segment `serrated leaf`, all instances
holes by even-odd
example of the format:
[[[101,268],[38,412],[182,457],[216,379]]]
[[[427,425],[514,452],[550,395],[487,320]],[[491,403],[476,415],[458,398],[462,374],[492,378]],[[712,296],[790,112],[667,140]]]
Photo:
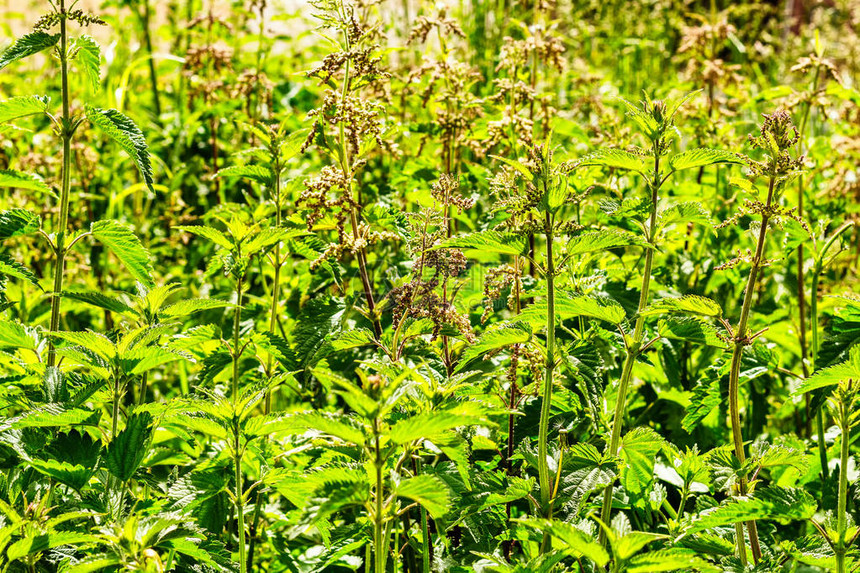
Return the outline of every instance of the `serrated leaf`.
[[[651,429],[639,427],[630,431],[621,439],[620,455],[624,463],[621,470],[621,480],[626,491],[630,493],[634,500],[641,500],[644,493],[653,481],[655,459],[662,446],[663,438]]]
[[[563,320],[579,316],[587,317],[605,321],[615,324],[621,323],[626,317],[623,307],[613,301],[585,296],[577,296],[559,291],[555,303],[555,314]],[[530,305],[511,320],[515,322],[527,322],[534,328],[539,328],[545,324],[548,311],[547,301],[543,300]]]
[[[737,154],[722,150],[708,149],[699,148],[685,151],[672,156],[669,160],[669,165],[671,170],[676,171],[693,168],[698,168],[718,164],[732,164],[745,165],[746,161],[742,157]]]
[[[693,570],[702,573],[718,573],[722,570],[697,555],[695,551],[676,548],[661,549],[634,556],[629,560],[625,569],[626,573],[659,573],[679,571],[687,572]]]
[[[662,319],[658,322],[658,331],[661,337],[688,341],[698,344],[702,344],[719,348],[725,348],[727,343],[719,337],[717,329],[713,325],[698,318],[689,316],[679,316]]]
[[[116,221],[110,220],[103,220],[92,223],[90,233],[111,251],[120,261],[134,278],[145,285],[150,287],[154,286],[154,270],[151,263],[149,253],[143,246],[139,239],[130,228]]]
[[[234,247],[233,243],[224,233],[217,229],[207,226],[197,225],[195,226],[176,226],[174,229],[191,233],[198,236],[205,238],[219,246],[230,251]]]
[[[490,157],[503,163],[514,169],[528,181],[533,181],[534,175],[528,167],[519,161],[495,155],[491,155]]]
[[[281,162],[286,161],[299,154],[312,130],[312,128],[303,128],[293,131],[290,135],[286,137],[280,148]]]
[[[43,552],[47,550],[66,545],[74,545],[93,544],[98,542],[99,538],[93,535],[62,531],[55,531],[49,533],[32,536],[29,536],[16,542],[9,547],[6,553],[6,558],[10,561],[14,561],[35,553]]]
[[[26,280],[41,290],[38,279],[33,272],[4,253],[0,253],[0,274],[10,277]]]
[[[460,371],[470,362],[476,358],[490,351],[516,344],[523,344],[529,341],[531,337],[531,329],[526,325],[516,323],[512,324],[503,323],[503,324],[489,329],[482,334],[475,343],[469,345],[463,353],[457,366],[456,371]]]
[[[619,149],[610,149],[600,150],[584,157],[578,162],[577,166],[601,166],[619,169],[636,171],[643,174],[648,172],[650,165],[646,160],[647,158]]]
[[[658,217],[659,227],[665,227],[673,225],[692,223],[707,226],[714,226],[710,215],[700,203],[695,201],[689,201],[676,204],[659,212]]]
[[[186,299],[167,306],[161,309],[158,314],[162,317],[169,318],[175,318],[184,317],[197,312],[234,306],[233,304],[227,301],[215,299]]]
[[[687,295],[677,298],[666,298],[657,300],[650,305],[643,311],[643,315],[651,315],[669,313],[675,312],[685,314],[692,314],[713,317],[719,317],[722,313],[722,308],[714,301],[708,298],[696,295]]]
[[[7,321],[0,321],[0,348],[24,348],[32,350],[36,349],[38,345],[38,336],[34,330],[18,323]]]
[[[689,530],[690,533],[709,530],[742,522],[758,520],[775,520],[781,523],[787,523],[793,520],[806,520],[812,517],[818,508],[813,496],[801,489],[789,488],[782,488],[775,486],[769,486],[758,490],[751,496],[734,498],[713,510],[704,512],[693,524]]]
[[[100,74],[101,54],[99,46],[93,38],[88,35],[81,35],[75,42],[74,47],[76,51],[75,58],[82,66],[90,82],[93,93],[98,93],[100,86]]]
[[[407,498],[420,504],[435,519],[441,518],[448,512],[450,503],[448,489],[442,480],[435,476],[423,474],[412,477],[402,481],[397,485],[396,492],[398,496]]]
[[[42,96],[17,96],[4,101],[0,102],[0,124],[12,121],[24,117],[32,115],[43,114],[47,112],[49,98]]]
[[[107,446],[104,462],[109,472],[123,482],[129,481],[142,462],[147,452],[147,445],[152,432],[151,424],[154,418],[147,412],[137,412],[128,419],[126,427],[115,436]]]
[[[78,408],[67,408],[57,404],[49,404],[32,409],[13,421],[12,426],[16,428],[52,427],[69,426],[92,423],[98,420],[98,413]]]
[[[455,248],[467,251],[472,250],[480,251],[484,253],[491,253],[513,255],[521,255],[526,253],[527,247],[527,237],[520,235],[490,230],[486,230],[465,235],[453,237],[436,246],[432,250],[447,248]]]
[[[601,251],[623,246],[646,245],[640,238],[628,233],[611,229],[599,229],[601,230],[588,231],[574,237],[568,242],[565,249],[565,253],[569,256]]]
[[[60,40],[60,34],[50,34],[40,31],[36,31],[25,35],[18,39],[10,46],[0,54],[0,69],[4,68],[10,64],[16,61],[55,46]]]
[[[850,379],[855,380],[860,380],[860,347],[855,347],[851,349],[848,360],[838,364],[820,370],[804,381],[800,385],[793,393],[793,395],[798,395],[822,388],[840,384],[842,382]]]
[[[373,344],[375,340],[375,336],[372,330],[364,328],[345,331],[332,338],[330,342],[333,351],[338,351],[361,347]]]
[[[133,308],[118,299],[96,291],[65,291],[60,295],[64,298],[81,302],[106,310],[120,314],[133,313]]]
[[[63,341],[73,345],[82,347],[96,354],[108,362],[117,357],[117,351],[113,342],[103,334],[90,331],[57,331],[49,333],[49,336]]]
[[[13,209],[0,212],[0,242],[11,238],[31,234],[37,232],[41,225],[40,217],[35,213],[22,209]]]
[[[718,377],[707,377],[700,380],[693,389],[693,393],[686,408],[686,414],[682,421],[682,428],[689,433],[692,433],[701,420],[717,408],[722,403],[722,399]]]
[[[105,109],[97,108],[87,105],[85,109],[87,117],[91,123],[99,128],[124,149],[131,157],[137,166],[146,185],[153,193],[153,174],[147,145],[143,133],[131,119],[114,109]]]
[[[293,239],[306,234],[306,232],[294,229],[271,227],[263,230],[255,235],[243,245],[243,252],[247,255],[255,254],[278,243]]]
[[[405,444],[417,440],[429,438],[437,434],[463,426],[479,424],[484,422],[484,418],[473,408],[469,408],[464,404],[451,410],[424,412],[399,421],[392,425],[389,432],[389,437],[394,443]]]
[[[570,523],[558,520],[538,519],[518,519],[518,523],[550,535],[564,544],[567,550],[576,558],[584,557],[590,560],[599,568],[604,568],[609,562],[609,555],[601,544]]]
[[[355,445],[363,445],[366,439],[362,428],[350,423],[348,418],[338,419],[334,416],[319,412],[302,412],[297,414],[285,415],[277,415],[267,420],[260,417],[250,419],[246,426],[245,431],[248,435],[258,436],[273,433],[283,433],[287,435],[299,435],[310,430],[334,437]]]
[[[230,166],[219,170],[216,175],[219,177],[237,177],[249,179],[268,186],[272,180],[272,174],[268,168],[256,165],[239,165],[237,166]]]

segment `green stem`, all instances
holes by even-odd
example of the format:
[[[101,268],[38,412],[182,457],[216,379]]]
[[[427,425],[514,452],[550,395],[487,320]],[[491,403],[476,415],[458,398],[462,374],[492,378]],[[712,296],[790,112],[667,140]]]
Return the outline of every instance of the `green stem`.
[[[234,405],[237,403],[239,395],[239,362],[241,357],[241,353],[239,349],[243,290],[243,279],[238,279],[236,289],[236,310],[234,316],[233,334],[232,363],[232,398]]]
[[[274,248],[274,274],[272,294],[272,299],[270,307],[269,333],[274,335],[277,323],[280,293],[280,270],[282,265],[279,241]],[[256,534],[262,510],[263,494],[260,490],[256,497],[253,516],[251,523],[251,532],[249,544],[249,559],[248,568],[253,570],[253,560],[256,541]],[[276,207],[276,228],[280,228],[282,223],[282,217],[280,193],[280,166],[277,159],[274,163],[273,175],[275,183],[274,196]],[[264,415],[270,414],[271,408],[271,393],[267,390],[265,395],[264,406]],[[267,363],[267,375],[271,377],[273,372],[273,360],[270,354]],[[264,437],[260,448],[265,452],[267,441]]]
[[[143,34],[144,43],[149,60],[150,83],[153,99],[153,103],[157,121],[160,117],[162,111],[158,86],[158,78],[154,59],[150,27],[151,11],[149,0],[143,0],[143,11],[140,17]]]
[[[375,436],[375,461],[374,459],[376,487],[375,490],[374,541],[375,551],[374,560],[376,573],[385,573],[387,558],[387,550],[384,529],[384,524],[383,505],[384,501],[383,482],[383,469],[384,461],[382,457],[378,424],[378,420],[374,418],[373,429]]]
[[[378,319],[375,315],[375,303],[367,268],[366,249],[362,247],[357,249],[356,256],[359,266],[360,275],[363,287],[364,295],[375,334],[378,340],[382,333],[382,328]],[[353,177],[349,154],[349,143],[346,136],[344,123],[342,119],[338,124],[341,153],[341,166],[344,178],[348,185],[352,187]],[[349,210],[351,229],[353,240],[357,242],[359,238],[359,219],[357,203],[349,197],[350,206]],[[348,58],[344,64],[344,82],[341,94],[341,105],[345,107],[350,85],[350,62]],[[347,52],[352,48],[348,32],[344,30],[344,45]],[[342,7],[344,19],[347,11]]]
[[[241,465],[242,453],[240,447],[240,439],[238,426],[234,428],[235,468],[235,490],[237,518],[237,532],[240,573],[247,573],[246,541],[244,514],[243,487],[243,481]]]
[[[740,421],[739,404],[739,379],[743,350],[750,342],[747,336],[747,328],[753,300],[757,287],[759,273],[764,261],[769,213],[773,199],[776,178],[774,174],[770,178],[766,205],[762,217],[756,249],[745,290],[740,319],[735,334],[729,384],[729,405],[732,435],[735,455],[741,465],[746,461],[743,443],[743,434]],[[746,522],[750,540],[750,544],[755,564],[762,557],[758,541],[757,529],[755,521]],[[743,535],[737,537],[737,549],[740,559],[744,562],[746,550]],[[738,482],[738,495],[747,495],[747,480],[743,476]]]
[[[65,0],[60,0],[59,4],[60,20],[60,43],[59,54],[61,73],[61,91],[63,115],[60,121],[60,129],[62,141],[62,175],[59,218],[56,230],[56,262],[54,270],[53,288],[51,306],[50,332],[59,331],[61,296],[66,252],[65,239],[68,222],[70,187],[71,153],[71,140],[74,132],[70,110],[70,98],[68,82],[68,68],[67,35],[65,12]],[[47,366],[54,366],[56,362],[55,346],[50,340],[48,351]]]
[[[246,573],[247,569],[246,546],[246,537],[244,517],[244,510],[241,461],[242,455],[240,444],[239,428],[234,426],[235,472],[235,501],[237,516],[237,536],[239,557],[240,573]],[[243,289],[243,281],[240,277],[237,282],[236,289],[237,306],[234,317],[232,359],[232,400],[235,411],[239,398],[239,363],[242,353],[239,348]]]
[[[813,374],[817,367],[817,361],[819,345],[818,298],[819,281],[824,265],[824,258],[833,244],[841,234],[854,225],[854,221],[847,221],[835,230],[816,257],[812,275],[810,309],[810,324],[812,340],[811,349],[811,367]],[[828,468],[825,436],[824,419],[821,407],[816,411],[817,425],[817,439],[823,479],[828,477]]]
[[[539,426],[538,457],[541,507],[545,517],[549,518],[551,514],[551,495],[548,459],[548,430],[553,388],[553,378],[555,366],[555,272],[553,253],[553,234],[552,215],[546,211],[545,218],[546,252],[547,310],[546,337],[546,357],[544,385]],[[545,534],[541,549],[542,553],[549,549],[549,536]]]
[[[643,313],[647,305],[650,294],[651,275],[656,237],[657,206],[659,189],[661,185],[660,170],[660,156],[656,144],[653,151],[655,156],[653,177],[650,184],[651,196],[650,216],[644,267],[633,337],[626,349],[625,359],[620,380],[610,436],[608,451],[613,456],[617,454],[620,443],[623,418],[626,407],[626,400],[635,361],[640,352],[644,335],[644,326],[645,318]],[[606,524],[610,524],[614,483],[605,488],[600,520]],[[601,543],[606,544],[606,536],[602,527],[599,537]]]
[[[431,569],[431,541],[429,533],[427,510],[422,506],[420,509],[423,545],[422,566],[422,573],[430,573]]]
[[[841,428],[840,445],[840,457],[837,516],[837,538],[835,546],[837,573],[845,573],[845,555],[847,548],[845,541],[847,522],[848,470],[850,439],[850,416],[849,405],[844,400],[840,400],[840,424]]]

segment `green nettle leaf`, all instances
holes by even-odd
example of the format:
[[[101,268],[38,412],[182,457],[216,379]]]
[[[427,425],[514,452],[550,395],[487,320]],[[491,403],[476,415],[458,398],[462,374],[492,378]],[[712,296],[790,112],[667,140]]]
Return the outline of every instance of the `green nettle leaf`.
[[[32,271],[23,265],[14,260],[4,253],[0,253],[0,274],[10,277],[16,278],[27,281],[42,290],[40,285],[38,279]]]
[[[106,310],[120,314],[133,313],[133,308],[117,298],[111,297],[100,292],[94,291],[85,291],[81,292],[69,291],[65,291],[60,295],[64,298],[81,302]]]
[[[555,302],[555,311],[557,316],[563,320],[581,316],[602,320],[614,324],[619,324],[625,319],[626,315],[622,306],[614,301],[567,293],[562,291],[557,293],[557,298]],[[540,301],[529,306],[512,320],[516,322],[522,321],[529,323],[534,329],[546,324],[546,318],[548,310],[546,301]]]
[[[577,163],[578,166],[602,166],[612,168],[635,171],[644,174],[648,172],[651,168],[653,161],[646,157],[638,155],[619,149],[604,149],[586,156]]]
[[[722,308],[714,301],[708,298],[696,295],[686,295],[678,298],[666,298],[655,301],[647,308],[643,312],[644,315],[651,315],[678,312],[676,313],[701,315],[711,317],[719,317],[722,313]]]
[[[213,299],[186,299],[167,306],[159,311],[159,316],[166,318],[175,318],[184,317],[199,312],[207,310],[224,308],[234,306],[233,304],[228,301]]]
[[[38,347],[39,338],[35,331],[18,323],[6,321],[0,321],[0,348],[24,348],[34,350]]]
[[[437,477],[425,474],[412,477],[400,482],[397,486],[396,491],[397,495],[415,501],[425,508],[434,519],[438,519],[444,516],[449,510],[450,502],[448,489],[443,481]]]
[[[80,491],[88,483],[94,472],[94,466],[87,467],[79,464],[72,464],[67,462],[50,459],[32,459],[28,461],[28,465],[40,473],[74,489]]]
[[[755,492],[752,496],[744,497],[736,497],[713,510],[705,510],[689,529],[690,533],[709,530],[718,527],[728,526],[739,522],[757,520],[775,520],[781,523],[787,523],[794,520],[806,520],[812,517],[817,510],[817,503],[811,495],[802,489],[768,486]]]
[[[389,436],[392,441],[399,444],[403,444],[422,439],[429,438],[445,431],[464,426],[478,424],[483,422],[483,417],[467,408],[456,408],[449,411],[424,412],[397,422],[391,427]]]
[[[139,239],[130,228],[116,221],[110,220],[95,221],[91,226],[91,234],[111,251],[120,261],[134,278],[149,287],[154,286],[154,271],[151,264],[149,252],[145,249]]]
[[[642,246],[648,245],[643,240],[635,235],[621,231],[610,229],[599,229],[601,230],[588,231],[574,237],[568,242],[564,253],[569,256],[577,255],[592,252],[599,252],[614,248],[633,245]]]
[[[13,209],[0,212],[0,242],[10,238],[34,233],[38,231],[41,225],[40,217],[35,213],[22,209]],[[1,179],[3,174],[0,174]]]
[[[711,219],[710,214],[699,202],[693,201],[689,201],[676,204],[659,212],[658,217],[658,223],[660,227],[665,227],[673,225],[692,223],[712,227],[713,223]]]
[[[13,421],[12,427],[21,429],[26,428],[68,426],[97,423],[99,417],[98,412],[76,408],[67,408],[57,404],[48,404],[31,410]]]
[[[528,342],[531,338],[532,333],[528,325],[503,323],[486,331],[479,337],[477,341],[466,348],[461,357],[456,370],[459,371],[466,367],[471,361],[488,352],[516,344],[523,344]]]
[[[331,338],[330,343],[333,351],[339,351],[353,348],[357,348],[374,344],[375,338],[373,331],[365,328],[359,328],[342,332]]]
[[[118,144],[131,156],[138,168],[148,188],[153,192],[153,174],[147,145],[143,133],[131,119],[114,109],[105,109],[97,108],[87,105],[85,109],[87,117],[91,123],[99,128]]]
[[[147,445],[152,432],[151,424],[153,420],[152,415],[147,412],[137,412],[130,417],[125,428],[116,435],[107,447],[104,459],[105,464],[110,473],[123,483],[131,479],[143,460],[147,452]]]
[[[212,227],[199,225],[193,226],[176,226],[175,229],[193,234],[202,237],[223,248],[229,250],[233,249],[234,246],[232,241],[221,231]]]
[[[82,66],[90,81],[93,93],[98,93],[100,86],[100,74],[101,54],[99,46],[93,38],[87,35],[83,35],[75,41],[74,47],[76,51],[75,58]]]
[[[621,480],[626,491],[632,494],[637,504],[646,502],[642,495],[653,481],[655,459],[662,446],[664,439],[651,429],[639,427],[630,431],[622,438],[620,454],[624,463],[621,470]]]
[[[695,551],[677,548],[661,549],[634,556],[629,560],[625,569],[626,573],[657,573],[694,570],[701,573],[716,573],[722,570],[697,555]]]
[[[262,166],[254,165],[241,165],[237,166],[231,166],[221,169],[217,173],[217,177],[238,177],[252,180],[264,185],[269,185],[272,181],[272,174],[270,170]]]
[[[679,316],[659,320],[658,330],[661,337],[688,341],[698,344],[703,344],[719,348],[726,348],[726,342],[720,338],[719,334],[714,325],[701,319],[690,316]]]
[[[0,102],[0,124],[4,123],[32,115],[45,114],[47,110],[50,99],[45,96],[17,96],[4,101]]]
[[[80,533],[55,531],[49,533],[25,537],[11,545],[6,553],[6,558],[10,561],[14,561],[35,553],[39,553],[51,549],[62,546],[69,545],[78,546],[86,544],[94,544],[98,542],[99,538],[93,535]]]
[[[669,159],[669,165],[671,170],[676,171],[693,168],[698,168],[718,164],[735,164],[742,165],[746,164],[745,159],[737,154],[722,150],[708,149],[692,149],[676,154]]]
[[[527,250],[527,237],[520,235],[490,230],[486,230],[461,236],[453,237],[436,246],[432,250],[448,248],[453,248],[499,254],[516,255],[524,255]]]
[[[599,568],[605,567],[609,561],[609,556],[606,550],[600,543],[570,523],[558,520],[538,519],[521,519],[516,521],[524,526],[536,529],[542,532],[547,533],[564,544],[567,551],[577,558],[585,557],[593,562]]]
[[[686,409],[686,414],[682,421],[682,428],[690,434],[699,423],[722,403],[722,399],[720,388],[719,376],[712,376],[701,379],[693,389],[693,393],[690,398],[690,402]]]
[[[856,380],[860,380],[860,347],[853,347],[850,352],[849,359],[843,362],[818,371],[814,375],[807,379],[795,390],[794,395],[798,395],[822,388],[840,384],[842,382],[851,379]]]
[[[36,175],[21,172],[14,170],[5,169],[0,171],[0,187],[5,187],[40,191],[46,193],[50,193],[50,188],[41,178]]]
[[[60,40],[60,34],[50,34],[39,31],[27,34],[16,40],[13,44],[0,54],[0,69],[4,68],[10,64],[16,61],[55,46]]]

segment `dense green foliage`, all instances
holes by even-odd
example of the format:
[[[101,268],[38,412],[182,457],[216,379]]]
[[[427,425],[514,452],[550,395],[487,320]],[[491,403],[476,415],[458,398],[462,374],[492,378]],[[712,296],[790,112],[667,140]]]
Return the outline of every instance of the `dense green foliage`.
[[[0,572],[463,572],[858,571],[860,527],[852,443],[860,425],[860,93],[853,87],[860,69],[860,5],[851,1],[732,2],[713,0],[551,0],[453,3],[326,0],[290,6],[268,1],[139,0],[7,2],[0,65],[0,512]]]

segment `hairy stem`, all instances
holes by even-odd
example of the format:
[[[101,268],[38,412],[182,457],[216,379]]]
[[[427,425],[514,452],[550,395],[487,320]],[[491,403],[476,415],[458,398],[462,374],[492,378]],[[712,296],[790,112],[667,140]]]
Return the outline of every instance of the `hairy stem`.
[[[770,178],[766,206],[762,217],[756,249],[746,287],[739,322],[735,334],[729,382],[729,406],[733,444],[736,457],[742,465],[746,460],[743,443],[743,433],[740,421],[739,394],[739,379],[743,349],[751,342],[747,335],[748,322],[761,268],[764,263],[764,258],[768,224],[770,219],[769,212],[773,199],[776,178],[774,174]],[[754,560],[757,564],[761,556],[755,521],[748,521],[747,527]],[[737,550],[741,561],[745,560],[746,547],[743,536],[737,536]],[[741,478],[738,484],[738,495],[747,495],[747,479]]]
[[[848,468],[850,440],[850,419],[851,415],[850,406],[845,400],[840,400],[840,425],[841,429],[840,444],[840,458],[837,517],[837,538],[834,550],[836,555],[837,573],[845,573],[846,569],[845,562],[845,555],[847,548],[845,541],[847,522],[846,518],[848,490]]]
[[[811,367],[813,374],[818,366],[817,362],[819,346],[818,299],[819,284],[825,261],[826,256],[833,244],[845,231],[854,226],[854,221],[847,221],[835,230],[816,257],[812,275],[810,307],[811,351]],[[817,439],[823,479],[828,477],[828,469],[825,436],[824,419],[822,409],[819,407],[816,413],[817,423]]]
[[[546,341],[546,356],[544,384],[539,427],[538,457],[541,505],[545,517],[550,518],[552,513],[551,502],[550,475],[548,461],[548,430],[553,388],[553,379],[555,363],[555,271],[553,253],[553,225],[552,216],[548,211],[545,216],[546,254],[547,306]],[[549,550],[549,535],[545,533],[541,549],[542,553]]]
[[[656,238],[656,224],[658,195],[661,183],[660,174],[660,157],[655,145],[654,152],[655,157],[653,178],[650,184],[651,196],[651,201],[646,253],[639,299],[637,307],[637,315],[632,339],[627,345],[624,363],[620,380],[610,436],[608,451],[611,455],[616,455],[620,444],[622,426],[626,403],[627,394],[635,362],[640,352],[644,335],[644,324],[645,318],[643,314],[649,300],[651,276]],[[601,520],[606,524],[610,524],[614,485],[610,484],[605,490],[601,512]],[[605,532],[601,528],[600,537],[600,542],[606,544]]]
[[[59,219],[55,230],[56,236],[56,262],[54,270],[52,299],[51,304],[50,332],[59,331],[61,296],[63,285],[66,250],[65,239],[68,221],[70,186],[71,152],[71,141],[74,130],[70,110],[70,96],[68,84],[68,61],[66,20],[64,16],[60,18],[60,43],[59,54],[61,73],[61,91],[63,115],[59,126],[62,142],[62,175]],[[50,340],[48,350],[47,366],[52,366],[56,365],[56,357],[54,343]],[[59,12],[64,15],[65,9],[64,0],[59,0]]]
[[[240,573],[246,573],[247,569],[246,544],[246,538],[244,516],[243,485],[243,479],[241,466],[242,452],[240,448],[240,439],[238,426],[234,428],[235,468],[235,489],[237,520],[237,533]]]
[[[153,105],[157,120],[160,118],[162,111],[159,92],[157,72],[153,55],[153,50],[150,26],[151,16],[151,8],[149,0],[143,0],[143,11],[139,14],[143,35],[144,43],[149,60],[149,65],[150,83],[153,99]]]
[[[375,457],[374,461],[375,469],[375,482],[374,501],[375,505],[374,516],[374,555],[375,573],[385,573],[387,558],[387,547],[384,523],[384,513],[383,506],[384,502],[383,481],[383,469],[384,463],[381,450],[378,420],[374,418],[373,429],[375,436],[374,451]]]

